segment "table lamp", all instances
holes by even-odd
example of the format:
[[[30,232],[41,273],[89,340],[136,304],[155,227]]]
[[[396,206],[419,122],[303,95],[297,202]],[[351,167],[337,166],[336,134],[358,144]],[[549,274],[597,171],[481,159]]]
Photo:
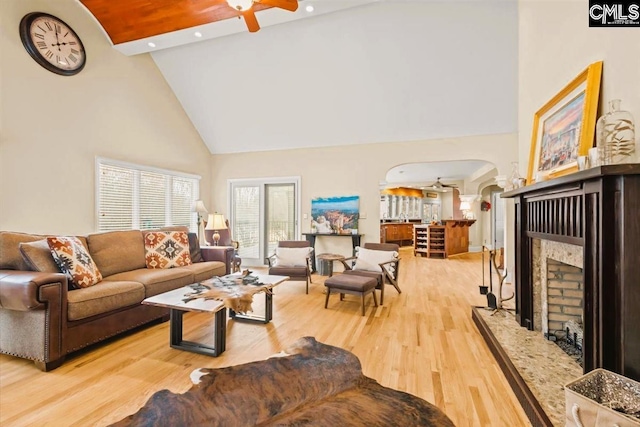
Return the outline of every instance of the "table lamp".
[[[223,214],[217,213],[209,214],[207,224],[205,230],[213,230],[214,232],[212,236],[213,240],[213,246],[218,246],[218,242],[220,238],[219,230],[223,230],[227,228]]]

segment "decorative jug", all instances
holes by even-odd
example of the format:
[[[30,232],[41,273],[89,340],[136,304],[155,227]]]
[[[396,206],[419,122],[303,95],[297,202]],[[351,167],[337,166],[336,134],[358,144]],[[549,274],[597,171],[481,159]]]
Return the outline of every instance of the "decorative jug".
[[[609,102],[609,111],[598,119],[596,126],[596,144],[598,149],[600,164],[604,165],[624,163],[635,163],[638,155],[635,138],[635,129],[633,117],[628,111],[620,110],[620,106],[621,100],[615,99]]]

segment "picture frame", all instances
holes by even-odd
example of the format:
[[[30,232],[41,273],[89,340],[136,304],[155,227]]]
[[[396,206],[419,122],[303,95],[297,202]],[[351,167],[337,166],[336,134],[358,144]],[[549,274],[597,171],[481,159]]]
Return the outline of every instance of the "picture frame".
[[[424,195],[428,198],[436,198],[438,197],[437,193],[432,192],[428,192]]]
[[[577,156],[587,155],[589,149],[594,145],[595,131],[603,61],[598,61],[591,64],[535,113],[534,117],[527,178],[527,185],[535,182],[537,177],[555,178],[578,171]]]

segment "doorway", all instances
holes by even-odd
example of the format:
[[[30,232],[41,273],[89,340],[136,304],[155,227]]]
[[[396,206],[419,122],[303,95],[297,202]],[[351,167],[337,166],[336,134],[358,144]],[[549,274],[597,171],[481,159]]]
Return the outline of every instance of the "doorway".
[[[230,226],[233,238],[239,243],[238,254],[242,259],[244,265],[253,266],[259,266],[264,265],[266,257],[272,254],[280,240],[296,240],[299,235],[299,195],[300,177],[279,178],[243,180],[230,180],[229,203]]]

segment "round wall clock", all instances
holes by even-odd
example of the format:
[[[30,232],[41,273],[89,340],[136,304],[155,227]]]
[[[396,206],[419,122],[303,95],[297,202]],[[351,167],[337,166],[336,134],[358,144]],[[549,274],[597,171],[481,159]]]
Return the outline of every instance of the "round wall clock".
[[[21,40],[26,50],[35,61],[49,71],[66,76],[71,76],[80,72],[86,64],[86,54],[82,42],[76,33],[62,20],[49,14],[40,12],[32,12],[22,18],[19,28]]]

